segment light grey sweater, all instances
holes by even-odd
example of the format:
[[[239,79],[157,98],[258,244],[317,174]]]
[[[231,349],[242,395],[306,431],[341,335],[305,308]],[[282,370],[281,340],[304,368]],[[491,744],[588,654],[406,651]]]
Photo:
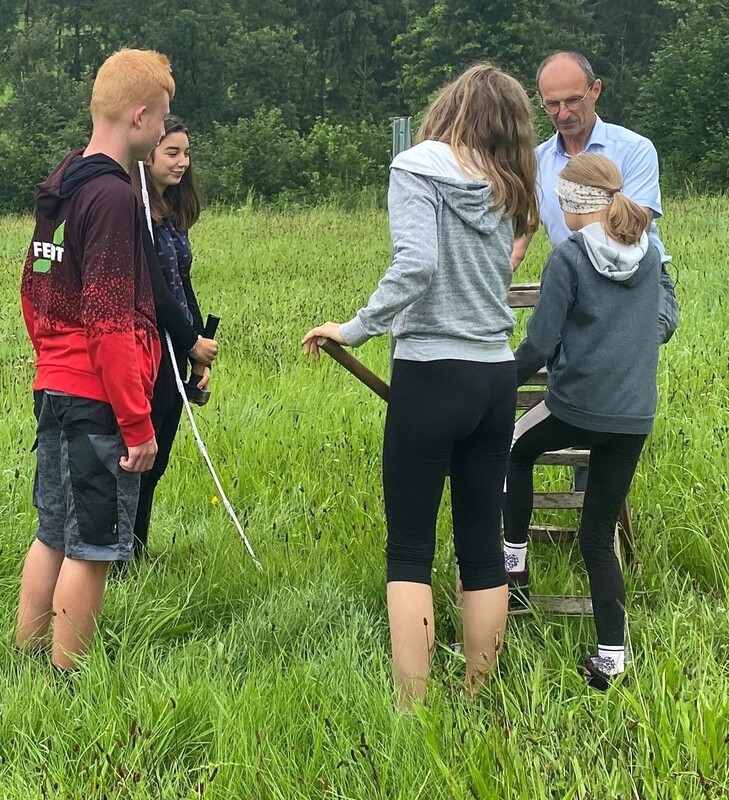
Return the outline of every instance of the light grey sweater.
[[[506,301],[512,275],[510,260],[514,235],[513,221],[504,218],[504,208],[491,209],[493,195],[489,182],[472,180],[462,171],[449,145],[427,140],[396,156],[391,166],[388,205],[393,251],[392,263],[365,307],[340,328],[344,342],[355,347],[391,328],[396,341],[395,358],[420,361],[454,359],[489,362],[513,359],[508,340],[514,326],[514,316]]]

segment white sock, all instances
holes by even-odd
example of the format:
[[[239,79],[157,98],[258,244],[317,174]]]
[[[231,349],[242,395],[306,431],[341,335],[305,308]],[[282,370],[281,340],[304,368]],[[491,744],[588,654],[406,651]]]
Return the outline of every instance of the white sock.
[[[598,657],[600,660],[599,668],[607,674],[614,675],[622,673],[625,668],[625,650],[624,646],[610,646],[598,645]]]
[[[522,572],[526,570],[527,543],[519,544],[515,544],[504,541],[504,548],[505,566],[507,572]]]

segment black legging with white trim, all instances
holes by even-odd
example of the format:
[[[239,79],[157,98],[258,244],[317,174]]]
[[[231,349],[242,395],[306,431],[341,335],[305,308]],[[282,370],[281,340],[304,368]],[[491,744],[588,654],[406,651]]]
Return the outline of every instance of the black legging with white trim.
[[[506,579],[500,536],[500,519],[503,502],[503,487],[513,430],[516,395],[516,370],[514,362],[484,363],[448,359],[422,362],[395,359],[385,429],[383,460],[384,494],[388,527],[387,580],[430,584],[435,544],[436,519],[446,475],[450,472],[454,541],[463,587],[467,592],[505,585]]]
[[[545,452],[571,447],[590,449],[590,466],[579,531],[579,543],[588,573],[598,642],[602,645],[623,645],[624,629],[625,588],[621,568],[614,549],[614,532],[620,509],[626,497],[646,438],[646,434],[623,434],[595,432],[569,425],[551,414],[542,401],[523,415],[516,424],[513,445],[509,462],[504,520],[506,541],[516,544],[526,543],[532,513],[533,493],[533,467],[538,456]]]

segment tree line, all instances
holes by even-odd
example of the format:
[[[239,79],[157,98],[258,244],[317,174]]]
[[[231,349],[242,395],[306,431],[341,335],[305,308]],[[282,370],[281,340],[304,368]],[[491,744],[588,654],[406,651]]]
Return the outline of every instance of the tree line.
[[[32,187],[67,149],[82,143],[89,133],[88,100],[95,71],[109,54],[122,46],[156,48],[171,57],[177,90],[172,109],[189,123],[207,201],[241,202],[252,196],[269,201],[310,203],[333,196],[345,199],[366,187],[384,185],[389,154],[389,119],[395,115],[418,115],[440,86],[474,61],[488,60],[511,72],[535,95],[534,74],[544,56],[558,49],[576,49],[588,56],[605,87],[598,109],[604,119],[633,127],[653,139],[664,163],[665,184],[677,189],[689,182],[699,190],[724,190],[729,174],[729,0],[324,0],[0,0],[0,210],[21,210],[32,205]],[[542,138],[550,133],[550,125],[535,103],[535,120]]]

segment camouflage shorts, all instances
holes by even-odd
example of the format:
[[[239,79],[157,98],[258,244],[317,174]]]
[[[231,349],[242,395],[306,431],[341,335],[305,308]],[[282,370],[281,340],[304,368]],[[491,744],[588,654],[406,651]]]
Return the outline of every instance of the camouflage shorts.
[[[131,555],[134,523],[139,493],[139,474],[125,472],[119,465],[119,460],[126,450],[111,406],[107,403],[59,393],[44,391],[38,412],[37,461],[33,500],[39,515],[38,539],[52,549],[65,551],[66,556],[73,559],[96,561],[128,560]]]

